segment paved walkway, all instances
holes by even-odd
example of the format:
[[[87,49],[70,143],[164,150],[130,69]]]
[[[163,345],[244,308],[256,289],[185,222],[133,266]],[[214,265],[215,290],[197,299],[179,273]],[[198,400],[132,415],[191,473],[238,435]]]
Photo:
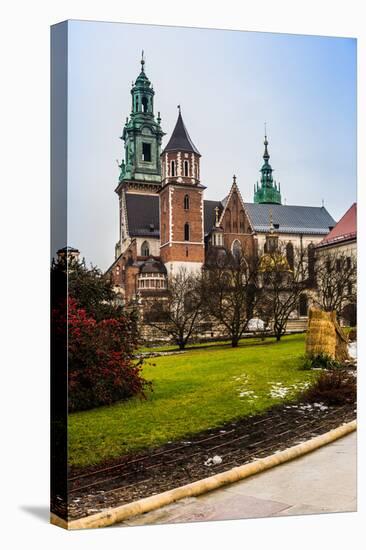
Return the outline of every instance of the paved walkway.
[[[126,521],[121,525],[135,525],[177,523],[201,521],[308,514],[337,512],[356,511],[356,434],[355,432],[307,455],[241,481],[198,497],[185,499],[160,509]]]

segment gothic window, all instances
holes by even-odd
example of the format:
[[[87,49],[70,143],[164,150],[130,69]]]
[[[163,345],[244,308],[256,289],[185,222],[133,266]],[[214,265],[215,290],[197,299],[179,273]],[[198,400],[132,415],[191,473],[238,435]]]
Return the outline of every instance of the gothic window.
[[[238,219],[234,218],[233,223],[233,232],[236,233],[237,233],[237,220]]]
[[[143,141],[142,146],[142,160],[146,162],[151,162],[151,144],[149,143],[144,143]]]
[[[184,175],[185,177],[189,177],[189,164],[187,160],[185,160],[184,163]]]
[[[141,249],[141,256],[148,257],[150,255],[149,246],[148,242],[146,241],[145,240],[142,244]]]
[[[190,228],[188,223],[185,223],[184,228],[184,239],[185,241],[189,241],[190,239]]]
[[[302,316],[306,316],[308,313],[308,299],[306,295],[307,294],[301,294],[299,298],[299,315]]]
[[[226,232],[231,232],[231,213],[230,209],[227,209],[226,214],[226,219],[225,228]]]
[[[240,212],[240,217],[239,221],[240,225],[240,232],[243,233],[245,232],[245,219],[244,212],[242,209]]]
[[[232,245],[232,252],[233,256],[237,259],[241,259],[240,258],[242,252],[242,249],[240,241],[236,239],[234,241]]]
[[[144,113],[148,112],[148,99],[145,97],[143,97],[142,100],[143,111]]]
[[[171,162],[171,176],[174,177],[175,177],[176,173],[175,172],[175,162],[173,159]]]
[[[189,197],[187,193],[184,198],[184,208],[185,210],[189,210],[190,205],[189,202]]]
[[[294,250],[293,246],[291,242],[288,242],[286,246],[286,258],[289,266],[293,271],[294,265]]]

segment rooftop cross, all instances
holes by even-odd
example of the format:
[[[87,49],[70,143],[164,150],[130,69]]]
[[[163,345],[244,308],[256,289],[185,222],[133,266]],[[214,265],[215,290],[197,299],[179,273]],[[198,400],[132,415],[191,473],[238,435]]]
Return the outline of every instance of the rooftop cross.
[[[233,175],[233,184],[236,185],[236,175]]]
[[[144,66],[145,62],[144,57],[144,50],[142,50],[141,63],[141,69],[143,73],[144,71]]]

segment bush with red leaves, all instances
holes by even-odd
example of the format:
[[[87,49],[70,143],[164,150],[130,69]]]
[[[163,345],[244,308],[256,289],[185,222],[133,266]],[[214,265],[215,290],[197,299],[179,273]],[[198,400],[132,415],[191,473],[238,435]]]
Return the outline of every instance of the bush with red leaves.
[[[141,374],[142,362],[136,362],[133,358],[133,353],[137,346],[137,333],[134,320],[131,316],[123,315],[116,319],[105,319],[98,321],[83,309],[79,308],[75,299],[69,297],[67,308],[54,309],[52,313],[55,336],[64,339],[64,332],[67,326],[68,338],[68,400],[70,412],[110,404],[116,401],[130,397],[134,395],[145,396],[144,391],[150,384],[143,379]],[[64,319],[67,310],[67,320]]]

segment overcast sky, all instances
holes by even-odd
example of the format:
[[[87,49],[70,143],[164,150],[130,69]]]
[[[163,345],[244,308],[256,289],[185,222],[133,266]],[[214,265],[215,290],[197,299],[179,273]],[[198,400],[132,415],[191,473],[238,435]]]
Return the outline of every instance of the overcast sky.
[[[235,173],[244,201],[253,202],[253,185],[259,178],[263,152],[264,120],[267,124],[270,159],[275,179],[281,182],[282,198],[289,204],[321,206],[322,202],[337,221],[356,198],[356,41],[352,39],[125,24],[71,21],[69,25],[68,200],[68,244],[78,248],[87,261],[106,269],[114,259],[114,246],[118,238],[118,199],[115,193],[119,172],[116,160],[121,161],[124,144],[119,138],[131,107],[130,85],[140,72],[141,49],[145,51],[145,70],[155,89],[155,114],[160,111],[165,135],[163,146],[168,140],[176,122],[178,103],[191,138],[201,153],[201,181],[206,186],[205,199],[221,199],[227,194]]]

